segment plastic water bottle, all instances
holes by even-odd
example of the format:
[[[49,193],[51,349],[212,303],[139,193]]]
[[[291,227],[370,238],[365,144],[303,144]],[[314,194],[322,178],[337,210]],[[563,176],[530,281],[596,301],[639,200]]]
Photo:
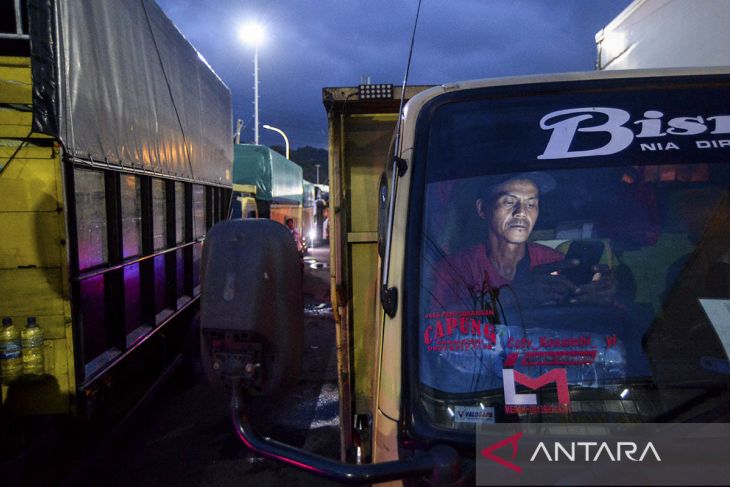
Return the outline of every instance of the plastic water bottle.
[[[2,321],[2,327],[0,330],[0,378],[2,383],[9,384],[21,376],[23,369],[20,334],[17,328],[13,323],[11,318],[5,317]]]
[[[21,332],[22,356],[22,370],[24,375],[41,375],[44,371],[44,367],[43,346],[44,342],[42,329],[37,324],[35,317],[28,317],[26,327]]]

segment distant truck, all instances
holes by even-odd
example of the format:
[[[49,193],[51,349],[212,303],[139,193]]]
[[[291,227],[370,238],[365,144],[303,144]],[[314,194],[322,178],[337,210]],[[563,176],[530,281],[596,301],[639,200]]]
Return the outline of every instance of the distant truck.
[[[306,182],[303,178],[303,168],[266,146],[253,144],[234,144],[233,176],[233,194],[230,212],[230,217],[234,219],[247,218],[267,218],[285,225],[287,220],[291,218],[294,222],[294,226],[301,239],[307,238],[303,232],[305,215],[308,219],[310,214],[304,211],[304,204],[309,205],[310,199],[306,198],[311,192],[311,187],[305,196]],[[304,240],[299,244],[304,245]]]
[[[603,70],[724,66],[730,66],[730,28],[730,3],[723,0],[636,0],[595,36],[597,48],[597,70]]]

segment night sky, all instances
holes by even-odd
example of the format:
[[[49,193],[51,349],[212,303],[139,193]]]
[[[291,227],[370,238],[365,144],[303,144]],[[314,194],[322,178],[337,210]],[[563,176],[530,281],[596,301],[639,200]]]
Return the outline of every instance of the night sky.
[[[242,142],[253,142],[253,66],[254,48],[239,40],[238,29],[251,20],[265,25],[266,37],[259,49],[259,121],[283,129],[294,148],[307,145],[327,148],[326,116],[321,100],[322,87],[358,85],[363,77],[369,76],[372,83],[402,84],[418,0],[157,0],[160,6],[230,88],[233,99],[233,118],[243,118],[246,128],[242,134]],[[596,55],[595,34],[630,4],[629,0],[423,0],[417,33],[409,84],[438,84],[460,80],[540,73],[594,70]],[[281,135],[260,128],[260,142],[266,145],[282,144]]]

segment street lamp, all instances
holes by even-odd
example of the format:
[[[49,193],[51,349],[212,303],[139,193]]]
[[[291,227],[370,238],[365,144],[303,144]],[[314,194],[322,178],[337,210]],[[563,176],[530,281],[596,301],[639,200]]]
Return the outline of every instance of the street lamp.
[[[286,158],[289,159],[290,150],[289,141],[287,137],[283,131],[279,129],[266,124],[265,125],[264,123],[263,128],[274,131],[278,133],[284,138],[285,144],[285,148]]]
[[[258,103],[259,99],[258,88],[258,46],[263,41],[264,35],[264,30],[262,26],[254,23],[250,23],[243,27],[239,33],[241,39],[246,43],[254,46],[254,126],[254,143],[259,145],[259,138]]]

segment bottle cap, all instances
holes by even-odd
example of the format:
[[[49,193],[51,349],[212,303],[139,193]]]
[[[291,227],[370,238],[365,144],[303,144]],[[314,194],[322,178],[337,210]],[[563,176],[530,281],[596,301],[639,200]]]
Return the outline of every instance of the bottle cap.
[[[35,317],[28,317],[27,320],[27,325],[28,327],[32,327],[37,326],[36,319]]]
[[[4,317],[2,320],[2,324],[5,326],[12,324],[12,319],[9,317]]]

